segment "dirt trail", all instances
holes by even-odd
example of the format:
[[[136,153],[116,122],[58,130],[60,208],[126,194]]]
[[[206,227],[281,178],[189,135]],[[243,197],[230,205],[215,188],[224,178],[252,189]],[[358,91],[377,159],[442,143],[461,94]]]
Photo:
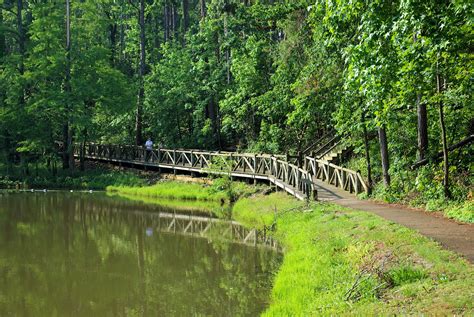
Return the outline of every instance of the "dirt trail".
[[[319,199],[332,202],[343,206],[358,210],[370,212],[389,220],[415,230],[423,235],[433,239],[438,242],[447,249],[454,251],[464,256],[469,262],[474,263],[474,225],[458,223],[452,220],[446,219],[435,213],[428,213],[421,210],[407,208],[405,207],[360,200],[353,195],[343,191],[335,187],[319,181],[317,185]]]

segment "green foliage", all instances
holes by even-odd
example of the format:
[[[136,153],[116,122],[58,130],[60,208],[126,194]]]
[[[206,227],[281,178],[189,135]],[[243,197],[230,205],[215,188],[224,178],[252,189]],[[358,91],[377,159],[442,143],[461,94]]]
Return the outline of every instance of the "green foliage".
[[[444,213],[447,217],[455,219],[461,221],[470,223],[474,223],[474,202],[472,201],[467,200],[467,201],[461,203],[449,205],[445,208]]]
[[[411,283],[427,278],[428,276],[425,271],[422,269],[409,266],[402,266],[400,267],[394,268],[387,272],[387,274],[390,279],[391,283],[395,286],[400,286],[406,284]]]
[[[468,47],[472,47],[472,8],[467,0],[440,3],[434,0],[361,1],[268,1],[206,0],[206,15],[200,16],[200,1],[190,1],[187,15],[177,1],[146,0],[144,38],[146,62],[144,85],[143,133],[168,147],[245,150],[278,153],[301,151],[335,126],[352,150],[357,160],[353,167],[365,174],[363,134],[364,127],[368,132],[374,183],[381,181],[380,150],[376,140],[376,129],[383,126],[387,132],[390,169],[394,185],[387,189],[376,189],[376,194],[389,201],[401,201],[414,193],[420,204],[441,200],[442,188],[438,178],[442,167],[433,164],[414,172],[407,171],[417,158],[417,105],[427,105],[428,148],[425,157],[432,158],[441,150],[439,113],[440,102],[444,107],[448,146],[472,134],[474,111],[472,105],[472,84],[473,56]],[[131,1],[87,0],[72,3],[70,64],[65,49],[65,5],[60,3],[26,1],[21,15],[25,36],[22,42],[14,5],[10,0],[1,11],[0,44],[0,138],[1,161],[10,162],[59,159],[54,141],[64,139],[64,128],[72,129],[74,140],[132,144],[135,138],[137,91],[143,79],[138,73],[141,50],[137,6]],[[452,201],[466,200],[466,189],[473,185],[471,177],[473,150],[472,145],[450,153]],[[441,77],[447,84],[438,93],[436,79]],[[182,22],[185,16],[190,17],[186,29]],[[66,73],[69,65],[71,72],[70,81]]]
[[[50,172],[44,165],[28,166],[28,174],[25,173],[25,167],[20,167],[16,166],[8,168],[8,167],[0,164],[0,188],[23,189],[23,188],[56,189],[90,189],[103,190],[108,186],[114,185],[117,186],[140,186],[145,183],[144,179],[134,173],[121,171],[109,170],[100,168],[83,171],[76,170],[72,172],[67,170],[59,170],[55,173]]]
[[[393,180],[391,186],[387,188],[380,183],[375,187],[372,198],[390,203],[404,203],[416,207],[420,207],[424,208],[428,211],[437,211],[441,212],[446,216],[464,222],[473,222],[474,210],[470,196],[471,195],[473,180],[472,176],[468,175],[463,171],[456,171],[453,167],[451,171],[451,182],[452,200],[447,200],[444,196],[442,177],[443,172],[441,166],[433,165],[428,165],[416,171],[404,172],[397,172],[393,173]],[[358,160],[348,165],[354,166],[358,164]]]

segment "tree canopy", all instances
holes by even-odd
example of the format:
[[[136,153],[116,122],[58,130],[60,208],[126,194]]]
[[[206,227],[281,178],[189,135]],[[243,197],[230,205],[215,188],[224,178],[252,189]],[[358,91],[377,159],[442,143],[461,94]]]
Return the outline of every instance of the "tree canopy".
[[[448,147],[474,134],[473,75],[473,6],[470,0],[398,0],[394,1],[260,0],[68,0],[62,1],[0,0],[0,140],[4,161],[14,161],[32,154],[54,159],[54,142],[62,139],[65,143],[95,141],[109,143],[139,144],[148,136],[169,147],[264,151],[275,153],[300,151],[334,128],[357,153],[364,151],[364,134],[367,141],[365,149],[373,161],[375,180],[384,178],[386,185],[390,184],[389,174],[403,175],[415,161],[444,153],[444,180],[447,186],[450,171],[456,175],[470,173],[472,166],[472,145],[459,151],[448,159]],[[63,156],[65,166],[71,151],[67,148]],[[407,186],[402,180],[394,186]]]

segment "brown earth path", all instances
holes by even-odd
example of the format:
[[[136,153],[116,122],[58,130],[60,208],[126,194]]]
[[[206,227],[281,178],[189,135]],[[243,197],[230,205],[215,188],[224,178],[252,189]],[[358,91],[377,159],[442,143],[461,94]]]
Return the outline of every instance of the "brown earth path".
[[[323,201],[330,201],[339,205],[362,211],[370,212],[389,220],[415,230],[424,235],[438,242],[444,247],[460,254],[466,258],[469,262],[474,263],[474,224],[459,223],[455,221],[445,218],[435,213],[430,213],[417,209],[413,209],[401,206],[361,200],[357,199],[354,195],[320,181],[317,181],[318,198]]]

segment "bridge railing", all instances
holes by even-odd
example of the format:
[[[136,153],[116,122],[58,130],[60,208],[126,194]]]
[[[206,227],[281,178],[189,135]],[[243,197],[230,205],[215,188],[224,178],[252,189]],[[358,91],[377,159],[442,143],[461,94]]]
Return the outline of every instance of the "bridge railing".
[[[368,193],[368,188],[361,174],[352,170],[335,165],[326,161],[316,159],[312,157],[305,157],[305,165],[306,169],[311,171],[311,174],[317,178],[351,193],[359,194],[364,191]]]
[[[319,179],[349,192],[358,194],[363,191],[367,191],[367,186],[360,174],[354,171],[308,156],[304,158],[303,167],[285,160],[285,156],[277,156],[265,154],[252,154],[225,152],[210,152],[198,150],[164,149],[154,149],[148,152],[144,147],[121,145],[111,145],[90,143],[85,146],[85,157],[95,159],[120,162],[128,162],[136,164],[156,166],[183,170],[192,172],[227,173],[231,175],[256,179],[267,179],[300,199],[314,195],[316,187],[314,180]],[[75,146],[75,155],[80,156],[80,146]]]

